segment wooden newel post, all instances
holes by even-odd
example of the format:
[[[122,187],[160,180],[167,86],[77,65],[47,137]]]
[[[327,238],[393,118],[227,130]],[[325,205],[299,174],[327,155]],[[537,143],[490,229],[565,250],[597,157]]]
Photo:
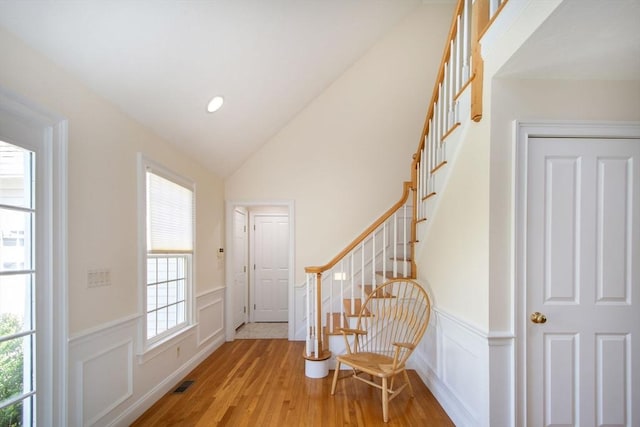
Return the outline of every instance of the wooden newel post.
[[[472,65],[473,75],[471,91],[471,119],[476,122],[481,121],[483,109],[482,103],[483,95],[483,60],[481,55],[480,38],[487,26],[489,21],[489,0],[474,0],[472,10],[472,27],[471,31],[472,51]]]

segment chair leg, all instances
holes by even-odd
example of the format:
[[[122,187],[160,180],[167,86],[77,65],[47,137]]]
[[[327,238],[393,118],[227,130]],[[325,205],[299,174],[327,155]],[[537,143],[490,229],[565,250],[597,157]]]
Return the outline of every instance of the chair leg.
[[[383,377],[382,380],[382,395],[383,415],[383,419],[385,423],[388,422],[389,417],[388,416],[388,412],[389,398],[387,384],[387,377]]]
[[[332,383],[331,395],[334,395],[337,383],[340,370],[341,362],[337,361],[336,360],[336,365],[334,373],[334,375]]]
[[[409,378],[408,374],[406,370],[403,370],[403,374],[406,382],[408,386],[410,392],[410,396],[413,397],[414,397],[414,392],[411,384]]]

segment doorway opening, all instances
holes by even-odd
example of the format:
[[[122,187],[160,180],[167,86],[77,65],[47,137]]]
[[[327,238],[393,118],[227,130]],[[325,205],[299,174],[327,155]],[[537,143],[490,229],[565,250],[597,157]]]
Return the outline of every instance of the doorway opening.
[[[227,202],[226,211],[226,249],[227,255],[225,263],[226,276],[225,311],[225,331],[227,342],[236,339],[269,338],[293,338],[294,239],[293,202],[242,201],[244,202]]]

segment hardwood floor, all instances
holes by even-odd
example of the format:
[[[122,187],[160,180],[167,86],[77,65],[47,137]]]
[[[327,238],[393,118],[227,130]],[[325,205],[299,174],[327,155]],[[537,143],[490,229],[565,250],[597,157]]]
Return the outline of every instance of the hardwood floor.
[[[224,344],[184,379],[195,381],[186,392],[179,394],[170,393],[164,396],[137,420],[132,426],[258,426],[263,427],[302,426],[453,426],[452,422],[433,396],[414,371],[408,372],[416,397],[411,398],[407,390],[390,402],[390,421],[385,424],[382,420],[381,398],[377,390],[357,380],[347,379],[339,381],[335,396],[330,395],[333,371],[324,379],[311,379],[304,376],[303,342],[291,342],[281,339],[269,340],[238,340]]]

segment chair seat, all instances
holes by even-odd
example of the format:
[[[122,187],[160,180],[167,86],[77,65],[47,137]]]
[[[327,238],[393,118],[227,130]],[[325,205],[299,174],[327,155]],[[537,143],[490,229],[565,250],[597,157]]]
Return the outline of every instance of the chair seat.
[[[382,354],[367,352],[362,352],[358,353],[340,355],[336,357],[337,360],[350,366],[356,369],[381,378],[383,377],[387,377],[404,369],[404,365],[397,366],[395,371],[392,369],[393,365],[393,358]]]

